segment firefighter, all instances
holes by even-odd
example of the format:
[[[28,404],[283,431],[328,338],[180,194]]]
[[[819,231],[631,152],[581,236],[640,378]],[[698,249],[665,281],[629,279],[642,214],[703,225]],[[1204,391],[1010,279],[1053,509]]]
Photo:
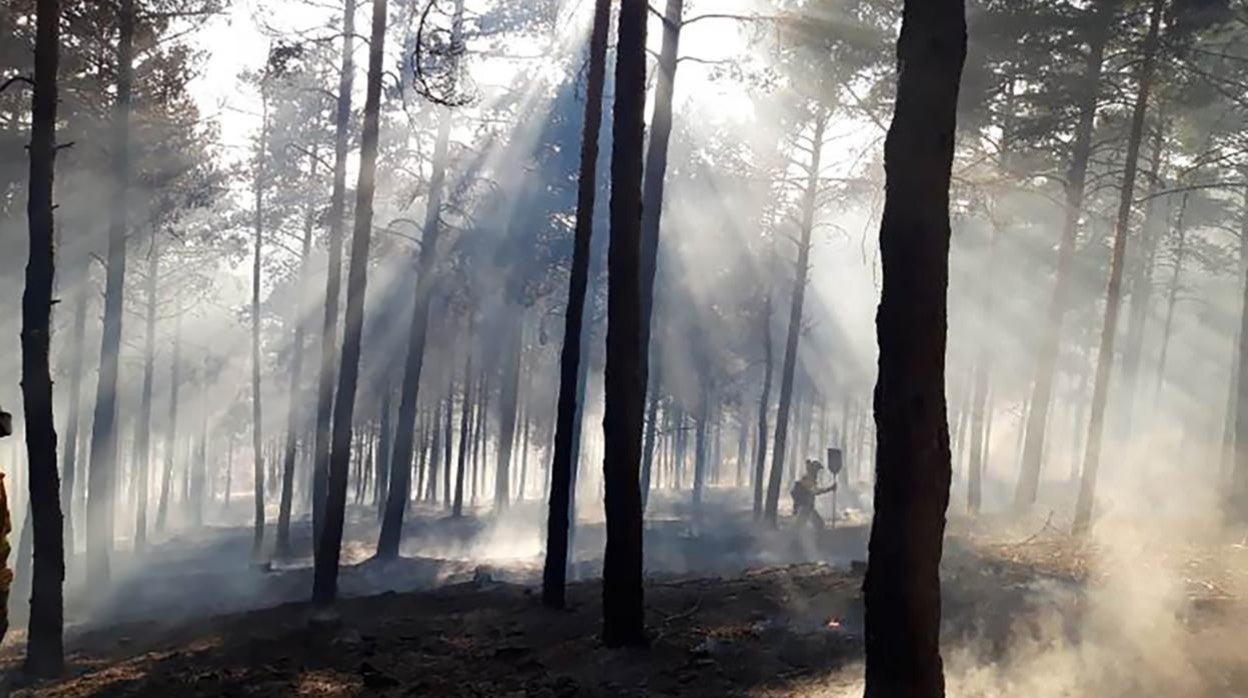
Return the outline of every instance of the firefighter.
[[[818,486],[819,474],[823,467],[817,460],[806,460],[806,474],[794,482],[791,492],[797,528],[801,528],[808,521],[818,530],[823,529],[825,522],[816,509],[815,502],[817,496],[835,491],[837,487],[835,480],[827,487],[822,488]]]

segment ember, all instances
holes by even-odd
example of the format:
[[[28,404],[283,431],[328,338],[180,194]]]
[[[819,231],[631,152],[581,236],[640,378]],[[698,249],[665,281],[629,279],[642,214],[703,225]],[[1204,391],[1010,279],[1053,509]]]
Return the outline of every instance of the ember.
[[[825,624],[827,628],[832,629],[837,629],[841,627],[841,622],[837,619],[833,617],[830,617]]]

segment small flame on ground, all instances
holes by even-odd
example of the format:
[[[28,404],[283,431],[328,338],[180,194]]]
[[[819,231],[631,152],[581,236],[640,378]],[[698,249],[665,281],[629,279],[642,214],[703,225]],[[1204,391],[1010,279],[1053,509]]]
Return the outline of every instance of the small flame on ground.
[[[828,629],[837,629],[841,627],[841,622],[837,618],[833,617],[829,617],[825,625]]]

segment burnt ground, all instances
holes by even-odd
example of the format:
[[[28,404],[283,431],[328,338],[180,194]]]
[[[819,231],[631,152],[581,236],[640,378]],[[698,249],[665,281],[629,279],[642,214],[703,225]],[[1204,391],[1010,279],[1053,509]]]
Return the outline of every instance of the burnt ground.
[[[568,610],[551,612],[537,603],[536,560],[525,557],[481,563],[449,557],[413,557],[385,564],[365,559],[344,569],[340,621],[332,626],[311,623],[306,598],[309,572],[297,560],[269,570],[236,566],[206,570],[189,564],[208,548],[231,547],[229,532],[217,531],[178,541],[164,567],[153,565],[121,586],[103,618],[69,631],[67,677],[58,681],[22,687],[14,669],[21,653],[18,638],[7,642],[0,658],[21,696],[750,696],[861,695],[861,566],[854,562],[866,541],[863,526],[847,526],[817,537],[786,531],[761,537],[749,532],[748,517],[728,517],[696,530],[677,520],[651,522],[646,532],[653,571],[646,586],[647,622],[654,639],[646,650],[606,650],[597,641],[600,584],[591,578],[570,585]],[[1239,648],[1246,614],[1226,581],[1194,569],[1180,584],[1178,602],[1157,610],[1145,599],[1119,599],[1132,594],[1107,586],[1095,547],[1070,540],[1046,525],[1029,533],[988,523],[972,529],[954,522],[947,544],[944,574],[945,642],[951,696],[1248,696],[1248,654]],[[488,536],[488,524],[418,517],[405,550],[446,540],[448,526],[462,531],[464,544]],[[589,525],[578,535],[578,550],[592,551],[602,532]],[[1245,562],[1240,548],[1230,547],[1233,562]],[[580,566],[587,573],[597,562],[590,556]],[[242,603],[257,610],[220,611]],[[375,594],[377,585],[406,589]]]

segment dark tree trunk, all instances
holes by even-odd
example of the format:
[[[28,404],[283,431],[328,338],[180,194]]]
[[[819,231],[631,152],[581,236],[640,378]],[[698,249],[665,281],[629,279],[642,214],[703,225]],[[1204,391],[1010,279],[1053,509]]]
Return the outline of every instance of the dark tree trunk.
[[[667,0],[663,20],[662,42],[657,66],[655,99],[643,176],[641,236],[642,351],[646,360],[645,375],[649,384],[649,362],[662,209],[670,140],[673,124],[674,83],[678,62],[680,32],[682,28],[684,0]],[[652,426],[646,428],[643,448],[642,479],[642,499],[643,513],[648,498],[654,446],[654,430]],[[652,425],[657,413],[662,372],[660,366],[655,366],[649,412]]]
[[[651,386],[648,392],[648,404],[643,444],[643,450],[641,476],[641,485],[643,514],[646,508],[651,488],[653,463],[659,413],[663,386],[661,361],[656,361],[654,370],[649,380]]]
[[[761,322],[764,356],[763,373],[763,381],[757,416],[756,451],[754,465],[753,492],[753,513],[755,521],[761,519],[763,510],[764,480],[766,473],[768,422],[774,366],[774,356],[771,327],[772,303],[772,291],[769,283],[764,300],[763,316]]]
[[[445,405],[442,436],[443,440],[443,451],[442,496],[444,507],[449,509],[451,505],[451,496],[452,492],[451,475],[453,451],[454,391],[454,382],[452,378],[449,385]]]
[[[704,370],[701,380],[697,429],[695,439],[695,461],[692,494],[692,515],[695,523],[700,520],[705,483],[707,477],[708,443],[707,434],[711,417],[709,377]]]
[[[1171,338],[1172,325],[1186,250],[1187,238],[1185,222],[1188,203],[1188,194],[1184,193],[1182,200],[1176,224],[1176,232],[1178,239],[1175,254],[1174,265],[1167,293],[1167,308],[1163,328],[1154,391],[1154,401],[1155,403],[1165,382],[1169,343]]]
[[[524,349],[524,317],[510,317],[514,314],[519,314],[518,308],[505,312],[504,323],[508,326],[505,330],[510,337],[505,342],[506,357],[503,372],[499,404],[499,436],[494,498],[494,509],[496,513],[505,511],[510,505],[511,471],[511,462],[516,432],[517,415],[519,403],[519,390]]]
[[[305,212],[297,297],[301,303],[296,305],[295,324],[293,336],[292,354],[289,378],[286,435],[284,444],[278,526],[276,537],[275,551],[278,558],[289,558],[292,554],[290,543],[290,523],[293,505],[295,469],[297,456],[297,433],[300,426],[300,384],[302,372],[305,324],[301,304],[306,295],[308,268],[314,225],[314,207],[308,201]],[[318,168],[318,159],[315,147],[310,157],[311,167],[310,177],[315,178]]]
[[[150,434],[155,356],[155,340],[157,295],[160,252],[158,234],[153,231],[153,239],[148,252],[146,287],[146,307],[143,381],[141,393],[135,448],[136,454],[136,490],[135,501],[136,505],[134,546],[136,551],[142,552],[147,546],[147,510],[150,455]]]
[[[369,43],[369,64],[349,270],[343,344],[333,416],[331,446],[324,525],[320,538],[316,543],[318,553],[315,557],[313,604],[322,607],[331,605],[336,601],[338,570],[345,516],[347,482],[360,354],[371,233],[379,134],[379,118],[387,10],[387,0],[373,0],[372,28]]]
[[[135,13],[134,0],[119,0],[117,20],[118,28],[116,94],[112,117],[112,169],[113,186],[108,233],[107,269],[99,370],[90,447],[90,467],[88,475],[87,574],[92,581],[91,588],[100,591],[106,588],[110,579],[110,558],[114,537],[114,507],[116,490],[117,456],[116,400],[118,382],[118,368],[122,329],[126,255],[127,201],[130,173],[130,125]]]
[[[1085,532],[1091,520],[1100,453],[1105,408],[1107,402],[1117,328],[1123,271],[1140,149],[1158,49],[1161,18],[1166,0],[1153,0],[1148,33],[1144,41],[1144,60],[1138,67],[1138,91],[1133,109],[1130,136],[1127,149],[1124,177],[1120,197],[1106,301],[1105,313],[1092,397],[1084,464],[1076,507],[1073,527],[1076,532]]]
[[[793,393],[805,293],[808,275],[811,243],[821,170],[821,152],[829,114],[821,106],[814,118],[814,128],[811,140],[811,161],[806,170],[807,180],[803,200],[801,232],[794,277],[794,284],[782,373],[773,452],[773,459],[764,511],[765,520],[774,527],[777,523],[779,499],[782,481],[790,411]]]
[[[939,644],[941,609],[939,568],[951,473],[945,390],[949,234],[949,189],[954,147],[958,95],[967,39],[963,0],[906,0],[897,48],[899,71],[893,121],[885,145],[886,199],[880,232],[882,287],[876,322],[879,347],[878,377],[874,395],[877,441],[874,516],[869,539],[868,567],[864,583],[867,698],[944,696],[944,680]]]
[[[344,0],[342,33],[343,42],[335,118],[335,155],[328,225],[328,259],[326,289],[322,330],[312,477],[313,551],[319,551],[318,541],[323,528],[324,508],[327,488],[335,373],[338,361],[337,353],[338,311],[341,280],[343,230],[346,192],[346,163],[349,153],[354,68],[353,53],[354,49],[356,0]]]
[[[84,358],[83,353],[88,291],[87,292],[88,275],[84,267],[77,282],[81,285],[75,292],[74,314],[70,341],[71,357],[69,400],[67,410],[67,422],[62,462],[62,477],[60,499],[64,522],[64,545],[68,559],[72,560],[75,547],[73,519],[77,478],[77,460],[81,406],[81,388]]]
[[[1225,430],[1230,436],[1230,449],[1233,454],[1233,462],[1228,464],[1231,468],[1231,492],[1230,501],[1233,517],[1239,521],[1248,520],[1248,412],[1246,400],[1248,393],[1248,338],[1248,252],[1248,186],[1244,186],[1243,210],[1241,214],[1241,237],[1244,255],[1241,265],[1243,276],[1243,300],[1241,304],[1241,323],[1236,344],[1238,356],[1234,365],[1232,385],[1233,400],[1228,400],[1228,421],[1232,420],[1231,427]],[[1248,168],[1244,168],[1243,173],[1248,175]]]
[[[429,449],[428,466],[426,470],[425,489],[420,498],[431,503],[436,503],[438,475],[441,464],[443,449],[443,416],[442,401],[438,400],[432,408],[433,414]]]
[[[393,452],[390,462],[390,487],[378,541],[377,558],[394,560],[398,555],[404,515],[408,503],[412,469],[414,426],[426,345],[431,300],[436,286],[435,272],[440,225],[450,134],[450,112],[442,107],[434,152],[419,260],[419,268],[408,341],[408,345]],[[463,11],[462,2],[456,2],[452,44],[458,43]]]
[[[57,444],[53,411],[53,392],[49,356],[55,268],[53,185],[55,169],[60,7],[59,0],[39,0],[36,5],[35,83],[33,99],[28,197],[29,253],[22,304],[22,387],[28,462],[29,508],[33,531],[33,573],[25,672],[38,677],[57,676],[63,671],[63,618],[64,544],[56,452]]]
[[[376,473],[376,483],[374,487],[374,504],[380,517],[382,505],[388,492],[389,460],[391,452],[391,440],[393,428],[392,421],[392,403],[393,389],[389,382],[390,372],[388,372],[382,399],[377,450]]]
[[[604,469],[606,540],[603,573],[603,640],[607,646],[632,646],[645,644],[643,585],[643,530],[639,476],[646,378],[646,355],[642,317],[641,188],[644,127],[647,3],[643,0],[622,0],[617,40],[610,213],[611,226],[608,263],[608,327],[605,370]]]
[[[263,206],[265,167],[268,155],[268,110],[267,87],[261,86],[262,115],[261,129],[256,156],[253,187],[254,191],[254,244],[252,269],[251,332],[252,435],[254,476],[254,519],[252,557],[256,560],[261,558],[265,524],[265,480],[263,442],[260,330],[260,310],[263,228]]]
[[[1122,354],[1121,384],[1114,399],[1119,403],[1117,426],[1117,433],[1121,443],[1129,443],[1133,423],[1136,388],[1152,291],[1155,254],[1159,233],[1158,192],[1160,188],[1162,163],[1165,153],[1165,119],[1159,111],[1151,145],[1151,169],[1148,174],[1147,200],[1140,243],[1131,264],[1131,279],[1125,343]],[[1134,455],[1128,452],[1126,456],[1129,460]]]
[[[177,438],[180,377],[181,318],[175,320],[175,336],[170,368],[171,372],[171,390],[169,424],[165,440],[163,472],[155,526],[157,532],[162,533],[166,527],[175,461],[175,456],[178,443]]]
[[[1029,399],[1032,406],[1028,416],[1020,476],[1015,493],[1015,508],[1028,508],[1036,500],[1045,440],[1045,432],[1055,376],[1063,317],[1067,309],[1071,270],[1073,264],[1080,216],[1082,212],[1089,161],[1092,153],[1092,137],[1101,87],[1101,78],[1104,54],[1117,1],[1097,3],[1090,29],[1089,50],[1080,97],[1079,114],[1066,188],[1065,220],[1059,248],[1054,288],[1038,350],[1036,372]]]
[[[472,349],[470,345],[466,353],[463,380],[463,399],[460,416],[459,444],[452,508],[452,518],[462,518],[463,512],[465,475],[468,464],[470,429],[473,417]],[[466,338],[470,344],[473,339],[473,323],[470,315]]]

